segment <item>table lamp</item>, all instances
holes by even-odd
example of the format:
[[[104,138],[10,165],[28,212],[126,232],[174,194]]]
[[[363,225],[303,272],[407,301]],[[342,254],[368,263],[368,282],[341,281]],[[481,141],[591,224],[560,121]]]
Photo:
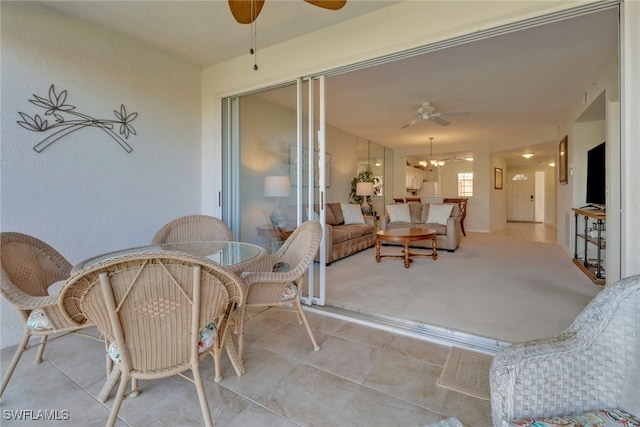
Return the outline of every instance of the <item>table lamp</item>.
[[[264,184],[264,197],[275,197],[275,208],[270,217],[272,224],[276,226],[283,227],[286,221],[286,215],[280,208],[279,203],[280,197],[288,197],[290,194],[290,180],[288,176],[266,176]]]
[[[371,213],[371,208],[368,202],[368,197],[374,195],[374,182],[358,182],[356,188],[356,195],[363,197],[363,201],[361,205],[361,210],[363,214],[367,214]]]

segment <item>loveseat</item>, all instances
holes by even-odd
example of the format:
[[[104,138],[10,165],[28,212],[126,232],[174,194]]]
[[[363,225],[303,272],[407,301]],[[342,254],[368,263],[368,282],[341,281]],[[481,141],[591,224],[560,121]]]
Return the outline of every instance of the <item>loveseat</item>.
[[[423,228],[434,229],[437,234],[437,248],[453,252],[459,247],[461,239],[461,214],[458,205],[454,203],[424,203],[411,202],[407,203],[398,203],[386,206],[386,215],[380,218],[380,229],[411,228]],[[410,242],[412,247],[418,247],[431,248],[432,240]]]
[[[348,256],[363,250],[374,246],[375,242],[377,222],[375,217],[371,216],[362,216],[359,205],[342,203],[327,203],[325,212],[326,218],[325,238],[326,240],[326,265],[330,265],[334,261]],[[295,223],[295,208],[290,207],[285,211],[287,216],[287,222],[291,222]],[[315,261],[319,261],[319,255],[317,255]],[[315,206],[316,215],[319,207]]]

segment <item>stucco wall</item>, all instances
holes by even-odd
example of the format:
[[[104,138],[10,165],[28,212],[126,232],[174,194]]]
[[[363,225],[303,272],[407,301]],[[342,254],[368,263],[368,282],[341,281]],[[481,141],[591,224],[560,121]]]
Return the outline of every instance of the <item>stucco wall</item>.
[[[2,54],[1,73],[2,95],[0,229],[33,235],[56,247],[72,264],[92,255],[149,242],[159,227],[176,216],[201,212],[201,106],[199,69],[143,46],[76,20],[58,15],[31,2],[2,2],[1,41]],[[17,124],[20,111],[32,116],[38,114],[52,125],[56,118],[28,101],[36,95],[48,99],[48,90],[53,83],[58,93],[67,90],[66,103],[75,106],[75,111],[100,119],[116,120],[114,112],[124,103],[128,113],[139,113],[131,124],[137,133],[124,140],[134,149],[129,154],[106,133],[95,127],[87,127],[63,137],[40,153],[32,148],[51,133],[28,131]],[[16,311],[2,299],[1,312],[1,348],[18,343],[21,332]],[[118,135],[120,127],[117,123],[113,130]]]

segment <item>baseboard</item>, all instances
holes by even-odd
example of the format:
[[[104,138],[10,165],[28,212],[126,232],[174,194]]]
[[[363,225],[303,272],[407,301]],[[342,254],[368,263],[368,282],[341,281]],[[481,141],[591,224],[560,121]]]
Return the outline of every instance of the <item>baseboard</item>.
[[[493,355],[503,348],[508,347],[510,343],[488,338],[473,335],[412,321],[378,315],[371,315],[338,308],[329,306],[303,306],[305,310],[322,315],[349,321],[371,327],[443,345],[460,347]]]

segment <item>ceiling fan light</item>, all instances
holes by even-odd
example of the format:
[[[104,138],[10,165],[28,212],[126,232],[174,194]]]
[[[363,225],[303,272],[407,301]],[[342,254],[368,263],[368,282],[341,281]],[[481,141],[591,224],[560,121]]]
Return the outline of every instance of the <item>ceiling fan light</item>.
[[[421,160],[420,162],[419,160],[419,165],[423,167],[426,167],[428,163],[427,161]]]
[[[445,161],[443,160],[439,160],[438,162],[437,160],[437,164],[440,168],[441,167],[445,165]]]
[[[522,157],[523,157],[527,159],[529,159],[533,157],[535,155],[532,153],[524,153],[523,155],[522,153]]]
[[[555,167],[555,162],[550,162],[549,161],[548,166],[553,167]]]
[[[431,160],[430,161],[431,165],[436,166],[437,166],[439,162],[437,161],[439,160],[435,160],[433,159]]]

